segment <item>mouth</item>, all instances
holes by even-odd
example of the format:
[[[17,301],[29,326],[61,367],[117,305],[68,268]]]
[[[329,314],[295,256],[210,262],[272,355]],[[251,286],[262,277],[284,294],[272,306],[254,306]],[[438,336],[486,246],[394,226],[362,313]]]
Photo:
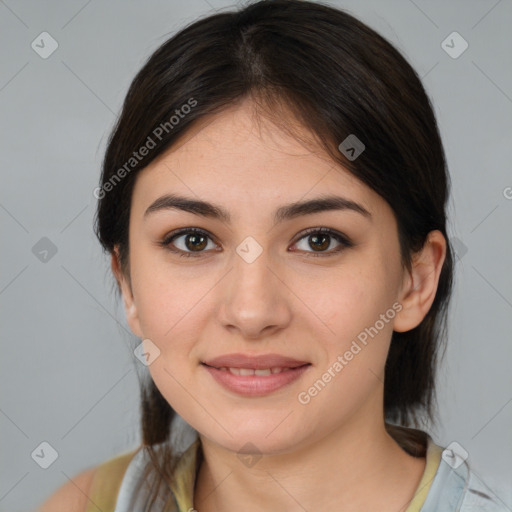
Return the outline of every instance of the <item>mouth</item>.
[[[233,353],[220,356],[203,361],[205,365],[219,369],[225,368],[251,370],[255,370],[292,369],[306,364],[310,364],[308,361],[300,360],[278,354],[268,354],[252,355],[237,353]]]
[[[239,395],[248,396],[262,396],[267,395],[290,384],[300,378],[310,367],[311,363],[273,355],[254,357],[239,355],[231,355],[201,363],[202,367],[211,375],[216,383],[220,384],[223,388]]]
[[[303,366],[309,365],[310,363],[303,365],[292,367],[286,367],[258,368],[249,368],[227,367],[217,367],[209,365],[202,363],[206,366],[222,371],[228,371],[234,375],[249,376],[255,375],[258,376],[268,376],[294,370]]]

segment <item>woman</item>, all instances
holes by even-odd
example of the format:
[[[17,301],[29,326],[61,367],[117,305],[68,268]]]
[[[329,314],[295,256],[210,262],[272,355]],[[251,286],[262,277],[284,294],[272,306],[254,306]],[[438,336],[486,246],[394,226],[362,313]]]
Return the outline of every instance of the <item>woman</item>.
[[[155,52],[134,79],[106,149],[98,203],[96,231],[103,248],[108,252],[131,330],[142,341],[134,353],[151,378],[142,381],[142,447],[107,462],[82,477],[87,491],[75,510],[171,510],[208,512],[220,510],[368,510],[393,511],[506,510],[467,466],[464,449],[456,444],[443,451],[426,433],[413,427],[434,417],[436,357],[442,347],[452,280],[453,260],[446,229],[446,207],[450,186],[445,157],[432,107],[417,74],[394,47],[368,27],[346,13],[323,4],[294,0],[263,0],[235,12],[221,13],[196,21],[171,38]],[[198,435],[182,455],[169,440],[177,413]]]

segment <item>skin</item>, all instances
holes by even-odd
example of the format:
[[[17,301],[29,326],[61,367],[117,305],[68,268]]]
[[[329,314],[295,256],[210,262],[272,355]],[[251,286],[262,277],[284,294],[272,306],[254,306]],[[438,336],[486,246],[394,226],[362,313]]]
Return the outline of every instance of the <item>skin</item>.
[[[425,459],[408,456],[385,431],[383,405],[384,366],[393,330],[407,331],[420,324],[433,302],[446,249],[445,239],[439,231],[431,232],[422,251],[415,256],[411,273],[401,267],[396,219],[389,205],[377,194],[320,151],[312,151],[266,119],[256,121],[249,100],[199,125],[139,174],[133,191],[130,218],[130,274],[122,274],[116,252],[112,256],[112,267],[122,291],[128,323],[136,336],[153,341],[161,353],[148,367],[154,382],[173,408],[200,433],[205,458],[196,480],[194,507],[201,512],[242,508],[247,511],[278,510],[317,510],[330,506],[338,511],[341,498],[345,510],[404,511],[414,494],[425,467]],[[312,366],[296,381],[264,397],[243,397],[222,388],[200,364],[203,360],[232,352],[251,354],[277,353],[310,362]],[[358,334],[373,324],[396,302],[403,308],[307,405],[296,399],[347,351]],[[353,210],[325,211],[274,224],[271,213],[282,205],[334,193],[363,205],[372,215],[371,220]],[[170,209],[143,216],[150,203],[165,193],[174,193],[218,204],[231,213],[231,223]],[[171,231],[187,227],[201,228],[211,236],[199,257],[182,258],[158,245]],[[326,249],[318,249],[304,229],[327,227],[346,235],[356,245],[334,252],[341,244],[332,237]],[[250,235],[264,250],[254,262],[248,263],[235,252],[238,245]],[[263,457],[252,467],[247,467],[236,454],[249,441]],[[173,242],[176,248],[193,253],[194,247],[184,234]]]

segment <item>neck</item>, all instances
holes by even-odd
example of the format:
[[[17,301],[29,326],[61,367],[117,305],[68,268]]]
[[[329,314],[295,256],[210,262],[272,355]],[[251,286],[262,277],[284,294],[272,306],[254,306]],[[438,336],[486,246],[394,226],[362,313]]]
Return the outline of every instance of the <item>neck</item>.
[[[317,510],[327,506],[339,510],[340,500],[346,510],[354,511],[373,509],[383,511],[405,511],[417,488],[425,467],[425,458],[414,457],[405,452],[388,433],[383,422],[367,423],[341,428],[322,438],[291,452],[277,455],[266,454],[252,467],[244,466],[236,454],[201,436],[203,456],[195,485],[194,507],[201,512],[208,512],[241,508],[248,512],[280,509],[292,511]]]

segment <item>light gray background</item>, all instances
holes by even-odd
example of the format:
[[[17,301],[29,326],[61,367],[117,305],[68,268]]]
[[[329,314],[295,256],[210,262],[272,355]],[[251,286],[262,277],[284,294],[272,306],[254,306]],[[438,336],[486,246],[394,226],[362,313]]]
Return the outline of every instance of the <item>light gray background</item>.
[[[77,473],[139,444],[137,362],[130,350],[138,340],[126,333],[124,313],[111,291],[107,262],[91,230],[96,201],[91,192],[97,185],[105,143],[131,79],[154,49],[184,24],[232,4],[218,0],[164,1],[24,1],[0,0],[0,49],[1,163],[0,218],[2,233],[0,292],[2,337],[0,426],[2,434],[0,510],[14,512],[34,507]],[[512,183],[512,96],[511,49],[512,3],[508,0],[438,1],[414,0],[339,1],[330,3],[345,8],[393,42],[418,71],[435,106],[453,182],[450,230],[460,257],[456,267],[457,284],[452,307],[449,347],[439,381],[441,424],[432,434],[439,445],[457,441],[468,451],[472,468],[512,507],[512,374],[511,370],[512,287],[510,222],[512,215]],[[30,454],[45,440],[58,451],[58,459],[45,471],[35,463]],[[49,32],[60,46],[48,59],[42,59],[30,46],[43,30]],[[444,51],[440,43],[453,31],[458,31],[470,46],[455,60]],[[48,237],[57,248],[57,254],[42,263],[31,250],[42,237]]]

